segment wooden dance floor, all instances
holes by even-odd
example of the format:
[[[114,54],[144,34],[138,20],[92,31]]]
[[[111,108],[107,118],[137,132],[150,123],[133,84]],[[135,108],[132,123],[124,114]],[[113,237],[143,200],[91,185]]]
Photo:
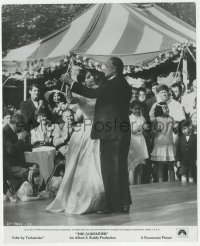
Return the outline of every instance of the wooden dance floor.
[[[100,215],[95,214],[75,215],[71,215],[63,213],[54,214],[45,211],[46,206],[50,203],[52,199],[30,202],[20,202],[13,204],[8,202],[4,202],[4,225],[14,226],[17,225],[48,226],[54,226],[58,225],[67,226],[102,226],[106,225],[143,226],[182,226],[180,225],[189,226],[197,226],[197,184],[189,184],[183,185],[178,182],[172,183],[164,182],[166,183],[156,184],[137,185],[131,187],[131,192],[133,204],[131,207],[129,214],[122,214]]]

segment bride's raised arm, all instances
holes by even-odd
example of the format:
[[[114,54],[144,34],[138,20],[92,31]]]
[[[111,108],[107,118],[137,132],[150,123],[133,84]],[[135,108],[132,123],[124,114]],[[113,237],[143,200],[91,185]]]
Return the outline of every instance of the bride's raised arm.
[[[79,101],[79,96],[78,95],[76,96],[72,95],[71,88],[70,90],[70,85],[66,85],[66,99],[67,103],[74,104],[78,103]]]

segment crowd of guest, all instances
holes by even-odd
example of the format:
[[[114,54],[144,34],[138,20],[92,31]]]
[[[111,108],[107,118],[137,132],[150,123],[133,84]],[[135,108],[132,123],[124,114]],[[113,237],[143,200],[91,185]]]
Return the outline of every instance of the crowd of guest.
[[[82,114],[77,104],[70,101],[63,92],[57,90],[47,91],[44,95],[40,95],[40,87],[36,84],[32,84],[29,89],[30,98],[20,104],[20,108],[17,112],[5,111],[3,117],[3,180],[4,184],[3,189],[5,199],[15,202],[18,198],[23,201],[29,201],[43,199],[56,194],[64,174],[65,161],[67,154],[69,142],[74,130],[74,126],[82,121]],[[197,119],[196,80],[194,80],[193,85],[190,91],[186,91],[184,84],[180,82],[175,83],[170,87],[155,82],[151,83],[151,87],[145,86],[138,88],[132,86],[132,96],[130,104],[131,141],[128,158],[128,163],[129,179],[130,185],[147,183],[179,180],[182,182],[196,182],[197,138]],[[38,163],[26,163],[24,156],[24,152],[40,146],[51,146],[56,147],[55,168],[51,176],[46,183],[40,181],[40,172]],[[94,77],[97,75],[90,71],[83,70],[79,75],[79,82],[85,81],[86,77]],[[101,73],[101,79],[97,78],[98,86],[102,84],[102,74]],[[96,86],[89,84],[85,84],[85,86]],[[58,166],[60,171],[55,171]]]

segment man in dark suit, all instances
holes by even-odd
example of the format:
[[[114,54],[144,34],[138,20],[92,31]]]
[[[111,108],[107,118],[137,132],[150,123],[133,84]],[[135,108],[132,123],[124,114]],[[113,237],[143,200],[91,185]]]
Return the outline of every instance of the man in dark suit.
[[[127,158],[129,150],[130,140],[129,106],[131,97],[131,88],[123,76],[123,62],[118,58],[114,57],[108,60],[107,65],[106,74],[105,72],[106,79],[101,87],[94,89],[88,88],[79,83],[75,82],[73,83],[69,76],[65,75],[64,80],[71,84],[71,91],[88,98],[97,98],[96,102],[94,118],[91,135],[91,139],[100,139],[101,167],[102,176],[105,190],[106,206],[105,210],[97,212],[100,214],[116,212],[121,212],[128,213],[131,202],[130,189],[129,191]]]
[[[20,107],[21,113],[24,117],[25,118],[26,130],[28,131],[38,126],[38,122],[36,120],[35,115],[36,111],[43,110],[47,113],[48,119],[50,116],[50,114],[47,103],[44,102],[46,101],[40,100],[39,99],[39,92],[40,94],[39,88],[37,84],[32,84],[30,87],[29,92],[31,96],[29,99],[21,103]]]
[[[7,180],[9,180],[12,190],[13,193],[16,192],[19,187],[22,183],[26,177],[28,170],[27,166],[25,165],[24,152],[27,151],[31,151],[32,149],[31,145],[26,142],[27,133],[24,130],[25,126],[24,119],[22,115],[16,114],[11,117],[10,124],[6,124],[3,128],[3,175],[4,191],[4,195],[8,189]]]

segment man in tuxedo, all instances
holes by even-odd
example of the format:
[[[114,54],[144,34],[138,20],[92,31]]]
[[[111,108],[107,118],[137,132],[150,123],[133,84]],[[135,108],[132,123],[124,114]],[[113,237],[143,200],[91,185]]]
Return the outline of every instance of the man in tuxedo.
[[[38,122],[36,120],[35,115],[36,111],[39,111],[40,109],[44,110],[47,114],[47,115],[49,119],[50,114],[47,103],[44,102],[46,101],[40,100],[39,99],[39,95],[40,93],[39,88],[37,84],[32,84],[30,87],[29,92],[31,96],[29,99],[21,103],[20,107],[21,113],[24,117],[25,118],[26,130],[29,131],[38,126]]]
[[[128,169],[127,158],[129,150],[130,140],[129,106],[131,98],[131,88],[123,76],[123,61],[116,57],[108,59],[106,72],[105,74],[106,78],[102,86],[95,89],[88,88],[79,83],[72,81],[69,76],[65,75],[64,80],[71,84],[71,91],[88,98],[97,98],[96,102],[94,118],[91,134],[91,139],[100,139],[101,167],[102,176],[105,190],[106,206],[104,210],[97,212],[100,214],[105,214],[115,212],[129,213],[131,201],[128,179]]]
[[[27,151],[31,151],[32,149],[31,145],[26,142],[26,138],[28,133],[24,131],[25,125],[24,118],[22,115],[16,114],[11,117],[10,123],[5,125],[3,128],[3,176],[4,190],[4,194],[5,194],[8,188],[7,184],[7,180],[9,180],[10,184],[11,184],[12,192],[16,192],[19,187],[27,176],[28,170],[27,166],[25,165],[24,152]]]

